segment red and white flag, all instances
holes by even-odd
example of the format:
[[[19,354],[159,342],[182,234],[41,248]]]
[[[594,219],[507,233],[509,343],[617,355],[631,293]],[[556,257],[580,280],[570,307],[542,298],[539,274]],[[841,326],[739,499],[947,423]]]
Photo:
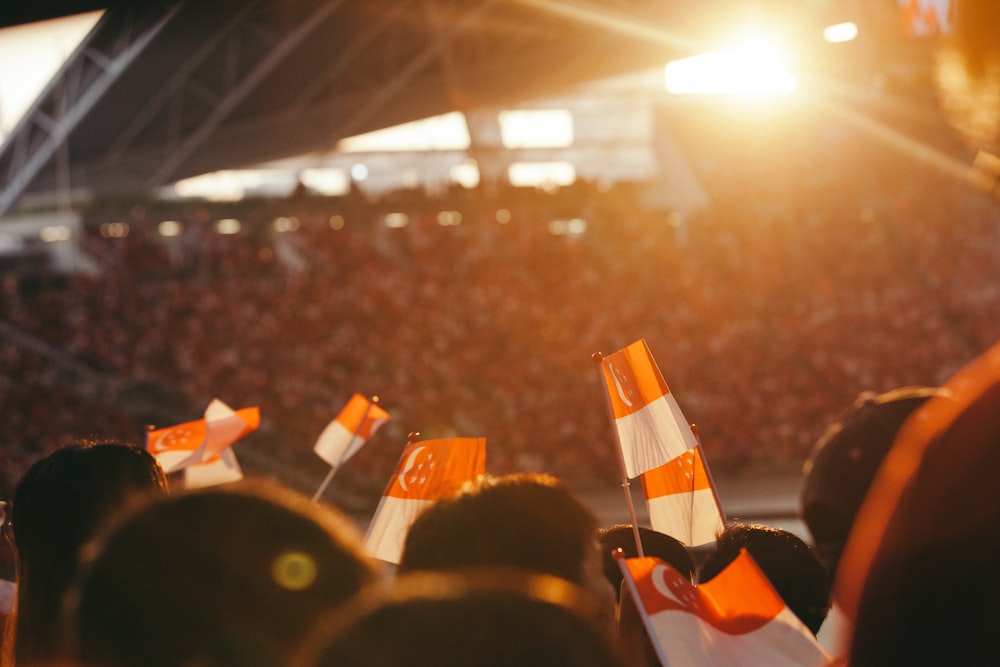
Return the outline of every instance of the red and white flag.
[[[184,468],[183,487],[188,489],[208,487],[235,481],[243,478],[242,472],[232,448],[228,448],[212,458],[202,463],[195,464]]]
[[[670,535],[688,546],[698,546],[713,542],[724,528],[725,519],[702,456],[700,446],[686,451],[669,462],[642,474],[641,479],[648,507],[651,526],[656,531]]]
[[[211,461],[238,440],[259,427],[260,418],[258,406],[235,411],[218,399],[214,399],[205,410],[204,418],[147,432],[146,444],[148,452],[152,453],[166,473],[173,473],[189,466]]]
[[[474,480],[485,473],[486,438],[447,438],[409,443],[404,450],[396,469],[387,486],[365,536],[365,548],[371,556],[397,564],[401,557],[407,531],[420,512],[426,507],[468,481]]]
[[[661,663],[673,667],[816,667],[829,664],[831,659],[809,630],[785,604],[745,549],[729,566],[710,581],[695,586],[682,574],[661,559],[650,557],[618,560],[631,594]]]
[[[341,411],[325,428],[315,443],[314,452],[331,466],[336,466],[346,461],[357,452],[370,437],[390,419],[389,414],[374,401],[370,401],[360,394],[354,394]]]
[[[656,365],[644,339],[640,339],[627,347],[602,358],[601,363],[608,395],[624,458],[625,472],[628,478],[634,478],[646,471],[661,466],[698,444],[696,438]]]

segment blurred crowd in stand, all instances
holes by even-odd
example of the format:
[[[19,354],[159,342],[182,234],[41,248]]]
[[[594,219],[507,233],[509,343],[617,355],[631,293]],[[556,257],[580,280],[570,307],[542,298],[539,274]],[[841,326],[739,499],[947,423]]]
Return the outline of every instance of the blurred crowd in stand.
[[[606,188],[583,180],[557,191],[487,186],[433,193],[406,189],[375,198],[357,192],[336,199],[308,195],[230,205],[174,204],[170,216],[184,226],[180,237],[159,237],[157,205],[132,206],[124,216],[109,204],[89,211],[80,250],[97,259],[100,274],[2,279],[0,321],[51,349],[30,350],[10,336],[0,336],[0,493],[8,496],[22,471],[39,455],[90,431],[141,443],[146,423],[194,420],[214,396],[235,408],[260,405],[262,428],[235,447],[241,462],[295,482],[295,474],[319,480],[325,465],[310,451],[317,435],[354,392],[378,396],[393,420],[337,474],[340,492],[376,499],[411,430],[428,438],[455,435],[488,437],[488,471],[543,470],[583,485],[616,479],[615,451],[593,352],[611,352],[644,337],[687,418],[698,425],[709,465],[720,474],[766,469],[797,471],[820,433],[860,391],[940,383],[1000,337],[1000,211],[995,200],[914,161],[905,160],[861,138],[833,133],[770,160],[785,160],[780,171],[768,162],[701,166],[712,205],[684,217],[643,204],[651,184],[625,183]],[[97,233],[103,223],[127,220],[129,236],[106,239]],[[553,221],[576,219],[587,224],[580,234],[553,234]],[[221,216],[240,219],[240,233],[219,235],[212,224]],[[386,226],[386,215],[405,213],[405,227]],[[274,231],[277,216],[294,217],[288,232]],[[74,373],[73,364],[91,369],[93,376]]]

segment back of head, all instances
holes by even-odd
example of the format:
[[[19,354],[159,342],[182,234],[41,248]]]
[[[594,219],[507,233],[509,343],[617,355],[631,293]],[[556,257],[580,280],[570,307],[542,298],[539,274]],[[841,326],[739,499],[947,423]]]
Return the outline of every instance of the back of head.
[[[295,492],[276,485],[250,481],[192,491],[153,502],[129,516],[96,543],[71,602],[73,658],[77,663],[107,666],[168,667],[189,664],[231,666],[283,664],[290,650],[312,620],[352,595],[378,576],[374,565],[360,551],[360,539],[351,525],[331,508],[317,505]]]
[[[813,550],[799,537],[788,531],[757,524],[732,523],[728,526],[718,538],[715,550],[707,555],[699,570],[699,581],[708,581],[720,573],[738,556],[741,549],[746,549],[788,607],[814,634],[818,632],[829,610],[830,581],[823,565]]]
[[[95,442],[81,441],[55,451],[32,465],[19,481],[11,510],[11,519],[17,556],[18,593],[14,650],[17,660],[24,663],[40,662],[52,654],[60,614],[61,600],[76,571],[80,548],[110,516],[123,509],[133,500],[145,494],[167,492],[166,477],[154,458],[147,451],[125,443],[110,441]]]
[[[996,345],[944,384],[949,396],[930,400],[906,423],[885,460],[860,511],[842,559],[836,585],[837,599],[854,625],[850,656],[851,667],[871,665],[991,665],[997,662],[994,634],[1000,623],[1000,569],[996,566],[1000,559],[1000,498],[996,481],[1000,475],[1000,345]]]
[[[818,440],[805,466],[805,480],[801,497],[801,516],[809,529],[818,552],[832,576],[856,515],[876,473],[900,428],[910,415],[931,397],[943,393],[939,387],[914,386],[901,388],[881,394],[866,392],[860,395],[853,405]]]
[[[475,566],[505,565],[559,576],[577,583],[583,583],[582,564],[596,537],[597,518],[555,478],[539,474],[514,474],[501,477],[485,477],[427,508],[415,521],[408,532],[399,568],[400,573],[415,570],[447,570]]]
[[[605,575],[619,595],[623,576],[621,570],[613,554],[618,549],[622,549],[626,558],[636,558],[638,553],[632,524],[618,524],[600,530],[598,536],[602,554]],[[690,579],[694,577],[695,567],[690,554],[683,543],[669,535],[640,525],[638,529],[644,555],[659,558]]]
[[[613,667],[619,663],[612,649],[590,617],[595,612],[592,598],[576,586],[560,578],[514,570],[487,569],[449,573],[414,572],[399,577],[390,593],[377,592],[359,598],[341,612],[324,619],[314,628],[292,666],[298,667],[508,667],[514,665],[521,667]]]

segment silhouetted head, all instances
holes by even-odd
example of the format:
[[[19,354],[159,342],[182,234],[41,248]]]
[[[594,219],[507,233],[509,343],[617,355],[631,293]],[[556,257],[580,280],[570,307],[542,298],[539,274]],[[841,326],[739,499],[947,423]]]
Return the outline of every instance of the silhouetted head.
[[[247,481],[183,493],[148,504],[123,520],[93,547],[71,602],[73,660],[83,664],[110,667],[178,667],[182,665],[269,666],[282,665],[310,623],[378,578],[374,563],[361,553],[359,535],[343,516],[284,487],[255,481]]]

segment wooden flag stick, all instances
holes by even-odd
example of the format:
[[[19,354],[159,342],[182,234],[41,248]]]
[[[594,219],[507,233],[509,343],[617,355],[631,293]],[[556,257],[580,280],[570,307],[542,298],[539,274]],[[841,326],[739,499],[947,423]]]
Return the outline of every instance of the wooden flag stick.
[[[632,527],[638,557],[645,557],[642,545],[633,501],[630,490],[630,482],[626,470],[623,451],[611,402],[603,376],[603,363],[604,355],[600,352],[595,352],[592,356],[593,361],[602,365],[602,386],[604,387],[605,405],[612,432],[615,437],[617,458],[622,478],[621,482]]]
[[[710,469],[706,460],[697,426],[691,423],[690,427],[694,435],[697,442],[698,455],[701,459],[702,467],[705,471],[712,493],[724,526],[727,525],[728,521]]]
[[[366,409],[362,418],[354,428],[351,436],[348,442],[348,448],[354,438],[358,436],[360,430],[367,420],[372,408],[379,400],[377,395],[369,399]],[[337,464],[333,464],[321,484],[312,498],[312,502],[317,503],[330,484],[339,464],[339,460]],[[342,452],[341,457],[344,457]],[[346,453],[347,449],[343,451]]]

